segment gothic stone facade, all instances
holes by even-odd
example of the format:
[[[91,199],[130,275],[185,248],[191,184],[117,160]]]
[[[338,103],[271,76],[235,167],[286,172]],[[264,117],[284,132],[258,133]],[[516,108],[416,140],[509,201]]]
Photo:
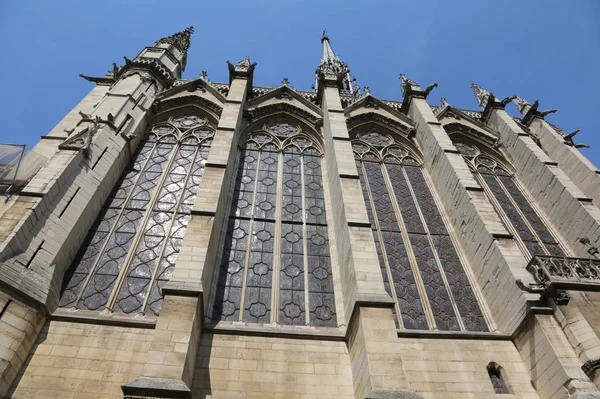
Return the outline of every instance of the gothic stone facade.
[[[161,39],[103,77],[82,76],[96,86],[32,151],[49,159],[23,189],[0,206],[0,395],[15,398],[120,398],[124,397],[209,398],[600,398],[600,330],[600,262],[596,248],[600,240],[600,173],[577,149],[572,137],[546,122],[539,106],[511,96],[502,100],[474,84],[481,112],[427,104],[434,85],[424,88],[402,75],[403,102],[382,100],[360,90],[324,35],[315,91],[293,90],[285,79],[278,88],[253,87],[254,64],[248,58],[229,68],[229,83],[211,83],[203,72],[199,79],[181,80],[193,29]],[[511,118],[503,108],[514,99],[523,118]]]

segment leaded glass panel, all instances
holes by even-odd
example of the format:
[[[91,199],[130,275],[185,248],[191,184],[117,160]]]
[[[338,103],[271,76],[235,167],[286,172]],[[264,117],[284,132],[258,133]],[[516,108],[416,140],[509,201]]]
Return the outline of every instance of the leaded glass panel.
[[[423,329],[487,331],[488,327],[464,268],[451,239],[416,157],[406,148],[394,142],[391,136],[375,132],[357,133],[353,145],[359,176],[372,228],[385,287],[396,301],[395,313],[397,326],[406,329]]]
[[[157,315],[162,305],[160,289],[169,279],[173,271],[198,186],[201,180],[213,133],[206,125],[206,119],[191,115],[171,119],[167,122],[156,124],[139,145],[110,196],[74,262],[67,277],[60,302],[61,306],[89,310],[107,310],[126,313],[149,313]]]
[[[213,319],[227,321],[242,321],[256,323],[277,323],[287,325],[337,326],[334,295],[321,167],[321,154],[310,137],[304,135],[301,128],[284,122],[267,125],[248,136],[240,155],[228,228],[214,302]]]
[[[552,233],[526,197],[513,176],[493,158],[484,153],[476,146],[463,143],[456,143],[463,156],[474,172],[475,179],[480,181],[486,192],[492,199],[492,203],[498,212],[504,225],[511,231],[522,245],[523,250],[527,256],[543,255],[566,256]]]

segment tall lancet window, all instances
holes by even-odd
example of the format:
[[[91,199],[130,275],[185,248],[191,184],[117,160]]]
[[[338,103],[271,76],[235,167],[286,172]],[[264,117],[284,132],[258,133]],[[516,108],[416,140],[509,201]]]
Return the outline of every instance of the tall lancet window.
[[[213,318],[219,320],[333,327],[337,326],[321,167],[321,152],[314,139],[304,133],[300,127],[285,123],[268,124],[248,136],[241,151],[226,240],[218,279]]]
[[[89,310],[108,310],[126,313],[158,314],[162,305],[161,287],[167,282],[172,274],[181,245],[199,183],[202,178],[213,134],[206,119],[192,115],[172,118],[167,122],[156,124],[141,142],[112,193],[104,204],[103,209],[65,279],[66,284],[60,302],[61,306]]]
[[[386,289],[396,302],[395,312],[397,325],[401,329],[488,331],[487,325],[458,253],[441,216],[418,159],[407,146],[400,145],[389,135],[373,131],[358,133],[353,141],[353,148],[379,258],[380,266]]]
[[[467,142],[456,142],[455,145],[473,172],[475,177],[481,184],[508,230],[513,233],[525,254],[529,257],[536,255],[543,255],[566,256],[553,234],[533,207],[508,167],[504,166],[499,162],[499,157],[492,156],[490,151],[483,152],[477,145]]]

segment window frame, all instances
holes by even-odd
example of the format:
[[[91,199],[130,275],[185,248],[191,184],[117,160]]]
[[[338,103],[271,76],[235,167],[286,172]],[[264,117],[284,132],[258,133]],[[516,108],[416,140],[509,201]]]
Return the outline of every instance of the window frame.
[[[302,122],[290,116],[277,116],[277,117],[251,125],[241,134],[236,154],[234,174],[240,173],[245,152],[249,149],[259,152],[254,168],[254,186],[251,207],[249,216],[240,216],[235,214],[235,193],[237,189],[236,177],[232,177],[232,183],[229,189],[231,200],[226,216],[228,225],[233,221],[250,220],[248,240],[251,239],[254,221],[266,221],[274,224],[273,235],[273,255],[270,308],[269,320],[257,322],[263,324],[276,324],[284,326],[315,326],[312,321],[310,294],[315,292],[310,289],[309,279],[311,272],[308,257],[312,256],[308,249],[310,237],[309,231],[311,227],[325,229],[328,264],[328,276],[331,286],[331,292],[320,292],[332,296],[333,309],[330,315],[335,325],[317,325],[317,327],[338,328],[340,321],[339,300],[336,285],[336,268],[332,240],[332,228],[329,223],[329,214],[330,210],[328,198],[326,166],[322,144],[318,134]],[[283,289],[281,285],[283,227],[301,225],[302,240],[304,309],[299,316],[305,320],[302,324],[282,323],[281,293]],[[207,314],[207,323],[214,325],[231,322],[256,323],[245,319],[246,293],[250,263],[248,257],[251,251],[250,242],[246,248],[246,258],[243,267],[242,293],[238,306],[230,316],[225,316],[217,310],[221,303],[219,297],[221,291],[228,287],[219,283],[222,273],[227,273],[225,257],[230,254],[226,246],[228,232],[223,234],[213,280],[214,291],[210,295]],[[256,209],[259,204],[256,197],[261,165],[260,160],[263,152],[277,152],[277,173],[274,216],[270,218],[256,217]],[[295,153],[285,151],[291,147],[295,148],[300,158],[301,218],[298,222],[285,219],[283,212],[285,198],[284,193],[286,155]],[[306,214],[308,211],[306,189],[306,156],[319,158],[320,188],[323,212],[321,221],[307,222]],[[286,125],[293,130],[286,138],[270,131],[277,125]],[[311,144],[303,149],[296,143],[300,140],[306,140]],[[306,154],[311,148],[317,154]],[[269,145],[274,145],[275,149],[264,149]],[[262,143],[257,142],[257,138],[267,140]],[[255,148],[248,147],[250,142]],[[234,320],[227,319],[234,316]]]
[[[433,239],[438,236],[443,235],[449,237],[450,241],[466,277],[469,286],[478,305],[486,325],[487,330],[482,332],[493,331],[495,327],[476,284],[467,261],[459,244],[454,236],[453,230],[435,189],[414,144],[390,130],[377,125],[367,125],[353,130],[351,134],[354,156],[362,179],[367,177],[364,155],[372,154],[374,158],[365,162],[378,162],[385,182],[387,193],[393,208],[396,222],[400,224],[399,229],[410,267],[419,295],[419,299],[424,312],[427,324],[427,330],[419,328],[415,331],[438,331],[429,298],[426,293],[427,287],[423,281],[408,230],[397,199],[397,194],[387,168],[385,158],[390,156],[389,149],[401,149],[407,153],[402,160],[398,159],[398,163],[402,166],[404,181],[410,192],[410,197],[417,210],[418,216],[424,232],[418,234],[427,236],[427,241],[450,301],[459,326],[459,331],[474,333],[481,332],[476,330],[468,330],[463,319],[465,315],[460,312],[440,258],[439,250]],[[419,168],[427,189],[437,209],[446,231],[444,234],[432,232],[428,222],[424,215],[411,181],[404,166]],[[367,189],[369,205],[375,225],[370,228],[377,234],[381,252],[392,297],[395,303],[395,310],[397,326],[400,330],[405,330],[392,274],[392,268],[389,261],[379,217],[376,211],[370,183],[363,186]],[[373,132],[387,137],[388,141],[381,149],[364,139],[365,132]],[[365,146],[366,150],[361,155],[355,148],[356,144]],[[404,165],[404,159],[410,159],[413,164]]]
[[[169,279],[162,279],[158,276],[176,265],[176,257],[182,247],[173,247],[172,239],[183,239],[191,214],[191,210],[204,174],[208,156],[216,130],[207,116],[200,112],[189,111],[173,114],[166,120],[156,122],[148,129],[138,144],[136,152],[128,161],[111,192],[103,204],[89,233],[70,266],[68,274],[64,278],[61,294],[61,303],[66,291],[71,290],[76,297],[60,307],[89,312],[113,313],[127,316],[144,315],[159,315],[149,306],[153,288],[159,289],[159,301],[163,297],[160,293],[159,280],[165,283]],[[144,300],[138,308],[127,312],[117,303],[130,295],[121,296],[129,277],[136,278],[131,273],[137,266],[133,267],[133,260],[144,252],[139,246],[148,235],[151,228],[150,222],[153,215],[168,214],[170,219],[160,228],[165,227],[155,265],[147,284],[140,292],[144,292]],[[126,224],[122,222],[122,218],[129,210],[141,213],[136,231],[130,238],[131,242],[126,252],[117,259],[123,259],[112,283],[101,291],[97,291],[94,295],[106,291],[108,295],[106,302],[91,310],[83,301],[91,296],[87,294],[99,269],[103,267],[103,257],[107,256],[107,252],[118,247],[110,248],[112,241],[117,240],[118,230]],[[171,145],[156,184],[151,195],[142,207],[134,206],[130,203],[148,171],[147,167],[155,160],[160,146]],[[172,194],[167,186],[169,176],[173,175],[172,170],[182,158],[179,153],[187,148],[193,149],[178,196],[169,210],[160,209],[159,200],[167,194]],[[115,210],[114,221],[109,221],[109,227],[85,277],[74,286],[69,288],[72,279],[76,273],[80,263],[91,246],[98,227],[107,220],[104,217],[108,210]],[[129,172],[138,169],[137,175],[133,177],[130,186],[125,186],[126,194],[119,206],[114,206],[115,195],[121,190]],[[145,152],[147,157],[139,160],[139,156],[146,146],[150,147]],[[177,230],[183,228],[180,238],[174,236]],[[159,274],[163,260],[169,263]],[[198,179],[197,184],[188,185],[193,177]],[[175,260],[166,259],[175,254]],[[200,156],[201,152],[206,152],[206,156]],[[186,202],[191,195],[191,203]],[[191,125],[184,121],[191,120]],[[194,140],[191,144],[185,141]],[[168,251],[171,245],[173,252]],[[182,209],[184,203],[187,210]],[[180,226],[175,229],[176,222]]]

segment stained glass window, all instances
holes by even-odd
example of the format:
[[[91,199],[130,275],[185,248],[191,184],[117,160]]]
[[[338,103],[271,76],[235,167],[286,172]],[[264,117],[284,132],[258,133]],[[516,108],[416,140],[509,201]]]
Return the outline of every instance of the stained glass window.
[[[337,326],[321,167],[321,154],[314,140],[303,133],[301,128],[287,123],[274,123],[250,134],[241,150],[229,222],[214,303],[213,319],[218,320],[333,327]]]
[[[476,179],[480,182],[506,227],[517,239],[524,253],[529,257],[536,255],[543,255],[566,256],[554,236],[534,209],[517,182],[511,173],[493,157],[482,152],[477,145],[461,142],[457,147],[472,170]]]
[[[173,271],[199,184],[202,178],[213,135],[206,119],[194,115],[173,117],[167,122],[156,124],[140,143],[112,193],[107,200],[69,272],[59,306],[98,311],[107,309],[115,312],[152,314],[158,315],[162,305],[161,287],[168,281]]]
[[[495,394],[510,394],[510,393],[502,377],[501,371],[499,367],[492,362],[488,367],[488,374],[494,390]]]
[[[375,241],[386,291],[396,300],[395,312],[397,327],[405,329],[430,329],[445,330],[488,331],[488,327],[457,251],[447,230],[418,160],[405,146],[400,145],[388,134],[370,131],[358,133],[352,143],[360,180]]]

